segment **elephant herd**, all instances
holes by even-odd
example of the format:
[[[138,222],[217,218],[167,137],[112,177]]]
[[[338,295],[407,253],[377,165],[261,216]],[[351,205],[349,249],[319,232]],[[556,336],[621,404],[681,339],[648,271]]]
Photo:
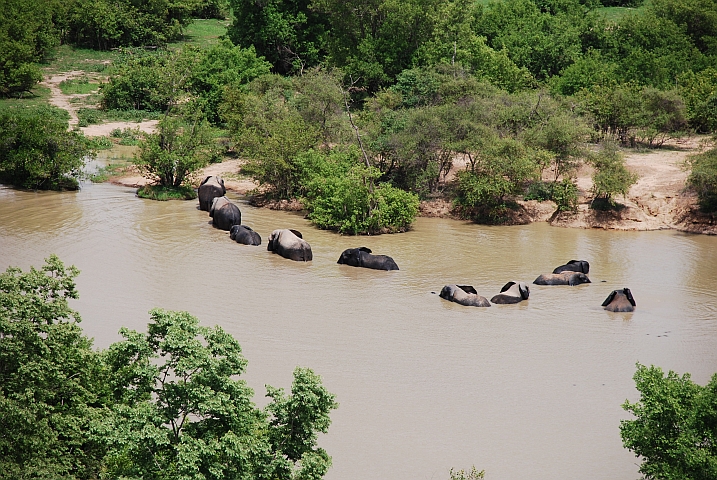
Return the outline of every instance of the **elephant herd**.
[[[262,243],[260,235],[247,226],[241,224],[241,213],[238,207],[227,198],[223,180],[217,176],[209,176],[200,185],[198,192],[200,210],[209,211],[214,227],[229,231],[231,239],[241,244],[258,246]],[[528,300],[531,291],[525,283],[510,281],[490,300],[478,294],[474,287],[467,285],[445,285],[438,296],[444,299],[466,306],[489,307],[493,304],[513,304]],[[293,261],[311,261],[313,257],[311,247],[303,238],[301,233],[292,229],[277,229],[270,234],[266,249]],[[588,276],[589,270],[589,262],[582,260],[571,260],[566,264],[555,268],[552,273],[539,275],[533,283],[537,285],[566,285],[573,286],[591,282]],[[346,249],[337,261],[338,264],[381,270],[399,270],[398,264],[390,257],[385,255],[373,255],[371,250],[365,247]],[[633,312],[636,304],[628,287],[611,292],[602,305],[606,310],[614,312]]]

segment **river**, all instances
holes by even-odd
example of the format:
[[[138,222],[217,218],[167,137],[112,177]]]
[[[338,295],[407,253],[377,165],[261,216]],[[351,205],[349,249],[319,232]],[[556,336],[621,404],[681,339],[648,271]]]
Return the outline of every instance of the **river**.
[[[327,480],[402,479],[447,479],[450,467],[485,469],[489,480],[577,478],[635,480],[638,460],[620,445],[619,421],[630,417],[619,405],[639,398],[632,379],[636,362],[689,373],[703,385],[717,369],[717,238],[672,232],[624,232],[554,228],[544,224],[492,228],[453,220],[419,218],[410,233],[356,238],[318,230],[297,214],[254,208],[239,200],[244,222],[263,235],[262,247],[240,246],[209,224],[209,217],[192,202],[155,202],[136,198],[132,189],[106,184],[85,183],[78,193],[28,192],[0,187],[0,268],[39,266],[51,252],[82,270],[77,282],[81,298],[71,304],[81,313],[83,330],[102,348],[119,339],[119,327],[145,329],[151,307],[190,311],[206,325],[219,324],[238,339],[250,364],[245,378],[255,390],[257,404],[264,405],[264,384],[289,388],[295,365],[313,367],[340,402],[329,433],[319,441],[334,459]],[[529,282],[572,258],[590,261],[592,284],[570,287],[532,286],[529,302],[474,309],[447,302],[434,295],[447,283],[470,284],[489,299],[509,280]],[[297,264],[266,251],[266,237],[275,228],[298,228],[313,248],[314,262]],[[394,272],[371,271],[335,264],[343,249],[363,245],[394,258],[402,270]],[[638,305],[633,314],[609,314],[599,306],[611,290],[628,286]]]

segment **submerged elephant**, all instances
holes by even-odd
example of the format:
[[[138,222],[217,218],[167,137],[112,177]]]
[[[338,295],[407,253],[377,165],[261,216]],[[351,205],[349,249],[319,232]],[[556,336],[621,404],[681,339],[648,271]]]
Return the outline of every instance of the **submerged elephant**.
[[[553,273],[556,274],[563,272],[569,271],[578,272],[585,274],[589,274],[589,262],[582,260],[571,260],[566,264],[558,267],[554,269]]]
[[[223,179],[217,176],[208,176],[201,183],[198,190],[199,206],[201,211],[209,211],[211,207],[213,199],[217,197],[222,197],[226,192]]]
[[[629,288],[624,288],[621,290],[614,290],[606,299],[602,304],[605,309],[606,310],[614,312],[630,312],[634,311],[636,304]]]
[[[399,270],[399,268],[395,262],[391,257],[384,255],[372,255],[372,251],[366,247],[346,249],[341,255],[337,262],[339,264],[344,264],[356,267],[361,267],[382,270]]]
[[[261,238],[259,234],[254,231],[249,227],[245,225],[233,225],[230,230],[230,238],[238,243],[246,245],[252,245],[257,246],[261,244]]]
[[[241,225],[241,212],[237,206],[224,197],[214,198],[210,212],[213,226],[220,229],[229,231],[234,225]]]
[[[286,229],[279,229],[272,232],[268,239],[267,250],[274,252],[288,259],[299,261],[312,261],[312,253],[311,246],[302,238],[302,234],[296,230]]]
[[[571,271],[563,271],[562,273],[544,274],[539,276],[533,283],[539,285],[568,285],[573,286],[591,282],[589,278],[584,273]]]
[[[530,291],[528,285],[522,282],[518,283],[511,281],[506,284],[501,290],[499,294],[490,299],[491,303],[500,304],[511,304],[518,303],[529,298]]]
[[[466,306],[485,307],[489,307],[491,306],[488,300],[484,297],[478,295],[474,287],[465,285],[445,285],[439,295],[441,298]]]

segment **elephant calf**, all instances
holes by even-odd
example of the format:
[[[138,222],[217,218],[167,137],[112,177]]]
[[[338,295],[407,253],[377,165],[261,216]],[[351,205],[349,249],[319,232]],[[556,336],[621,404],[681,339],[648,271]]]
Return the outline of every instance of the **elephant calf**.
[[[259,234],[253,231],[250,227],[243,225],[233,225],[230,230],[230,238],[238,243],[246,245],[252,245],[256,246],[261,245],[261,238]]]
[[[621,290],[614,290],[606,299],[602,304],[605,309],[606,310],[614,312],[630,312],[634,311],[636,304],[629,288],[624,288]]]
[[[372,251],[366,247],[346,249],[341,255],[337,262],[339,264],[344,264],[356,267],[361,267],[382,270],[399,270],[399,268],[395,262],[391,257],[384,255],[372,255]]]
[[[522,282],[518,283],[511,281],[506,284],[501,290],[499,294],[494,296],[490,301],[495,304],[511,304],[518,303],[529,298],[530,291],[528,285]]]
[[[232,226],[241,224],[241,213],[238,207],[227,199],[226,197],[218,197],[213,200],[209,213],[213,220],[212,222],[213,226],[220,229],[229,231]]]
[[[562,273],[544,274],[539,276],[533,283],[539,285],[567,285],[574,286],[586,283],[591,283],[590,279],[583,273],[570,271],[563,271]]]
[[[218,176],[208,176],[201,183],[198,189],[199,206],[202,211],[209,211],[211,207],[214,198],[224,196],[226,192],[223,179]]]
[[[579,272],[585,274],[589,274],[589,262],[582,260],[571,260],[566,264],[558,267],[554,269],[553,273],[556,274],[568,271]]]
[[[272,232],[268,239],[267,250],[278,254],[285,258],[297,261],[312,261],[312,252],[311,247],[307,242],[303,240],[301,233],[295,230],[285,229],[279,229]]]
[[[441,298],[466,306],[485,307],[489,307],[491,306],[487,299],[477,294],[476,290],[472,286],[456,285],[445,285],[439,295]]]

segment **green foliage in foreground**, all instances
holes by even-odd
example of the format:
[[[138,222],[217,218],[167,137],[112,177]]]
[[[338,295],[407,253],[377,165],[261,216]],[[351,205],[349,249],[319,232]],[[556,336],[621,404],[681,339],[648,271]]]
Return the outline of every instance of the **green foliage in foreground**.
[[[649,480],[705,480],[717,478],[717,374],[703,387],[693,382],[688,374],[680,376],[671,370],[665,375],[660,367],[638,365],[634,378],[637,389],[640,393],[640,400],[634,403],[626,401],[622,407],[634,415],[635,420],[621,420],[620,431],[624,446],[643,459],[639,471]]]
[[[717,148],[713,148],[703,153],[688,157],[687,161],[687,165],[691,170],[687,182],[688,186],[697,192],[700,206],[703,211],[708,212],[713,212],[717,211]]]
[[[320,377],[307,368],[296,367],[290,393],[267,385],[269,404],[264,410],[256,407],[252,400],[254,393],[239,377],[247,367],[238,342],[219,327],[203,327],[190,313],[152,309],[147,334],[121,328],[122,341],[112,344],[106,352],[95,351],[79,327],[79,315],[68,307],[68,300],[78,298],[74,279],[79,272],[52,255],[42,269],[25,272],[13,267],[0,275],[0,478],[95,479],[99,478],[200,479],[319,480],[332,464],[329,455],[317,445],[317,435],[328,431],[330,411],[338,407],[334,396],[323,387]]]
[[[625,165],[624,159],[622,155],[615,146],[608,143],[603,145],[603,149],[590,160],[595,170],[592,177],[593,183],[592,191],[596,199],[602,200],[613,206],[613,197],[618,194],[626,196],[631,186],[635,184],[638,179],[638,175],[628,170]]]
[[[27,110],[11,109],[0,111],[0,180],[26,189],[50,189],[57,190],[78,188],[78,178],[86,156],[92,154],[88,140],[80,133],[67,131],[66,112],[50,107],[41,107]]]

